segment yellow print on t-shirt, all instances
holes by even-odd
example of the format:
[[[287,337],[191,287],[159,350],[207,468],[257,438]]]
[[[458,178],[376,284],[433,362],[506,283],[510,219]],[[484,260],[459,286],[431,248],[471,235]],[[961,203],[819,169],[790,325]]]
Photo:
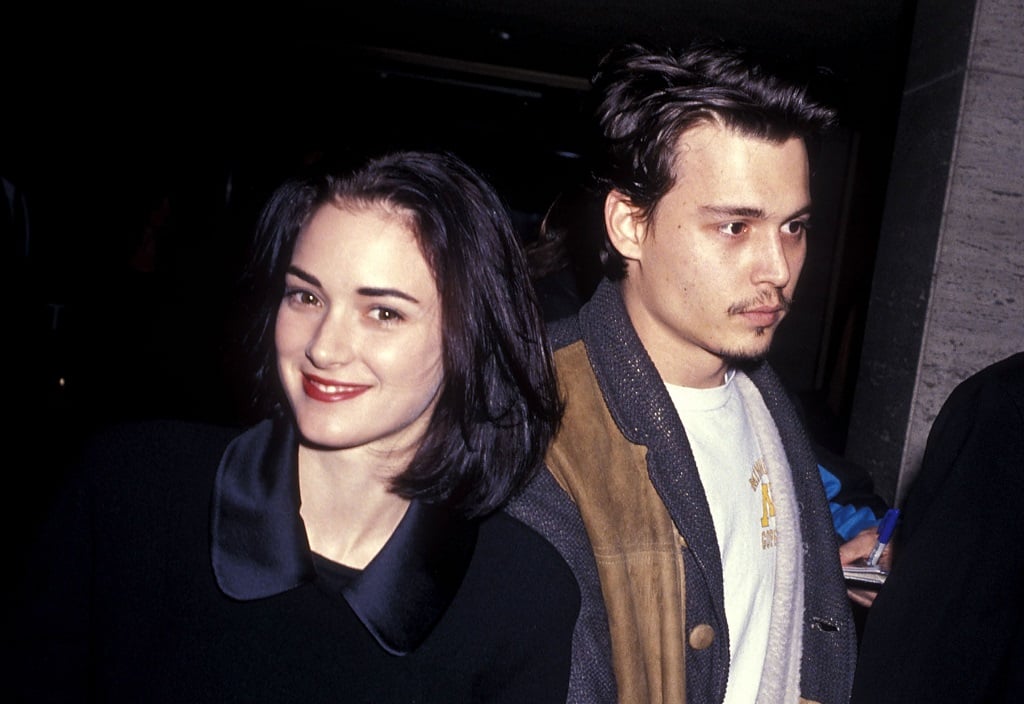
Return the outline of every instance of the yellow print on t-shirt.
[[[762,549],[769,549],[775,547],[777,540],[777,534],[775,528],[770,528],[771,520],[775,515],[775,507],[771,496],[769,476],[765,465],[762,459],[758,459],[753,465],[749,480],[752,490],[760,492],[761,497],[762,513],[760,521],[762,532]]]
[[[770,519],[775,516],[775,507],[771,497],[769,483],[766,476],[764,483],[761,486],[762,509],[761,526],[766,529],[770,523]]]
[[[763,459],[758,459],[754,464],[751,471],[751,475],[748,481],[749,481],[751,487],[754,491],[758,491],[763,482],[767,482],[767,469],[764,463]]]

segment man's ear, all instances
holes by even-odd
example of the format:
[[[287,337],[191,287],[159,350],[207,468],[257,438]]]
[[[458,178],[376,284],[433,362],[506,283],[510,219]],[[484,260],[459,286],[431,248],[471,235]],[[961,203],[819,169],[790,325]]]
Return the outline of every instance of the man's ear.
[[[613,247],[627,260],[639,260],[641,251],[640,246],[645,237],[646,223],[638,207],[633,204],[626,195],[616,190],[611,190],[606,197],[604,208],[605,222],[609,240]]]

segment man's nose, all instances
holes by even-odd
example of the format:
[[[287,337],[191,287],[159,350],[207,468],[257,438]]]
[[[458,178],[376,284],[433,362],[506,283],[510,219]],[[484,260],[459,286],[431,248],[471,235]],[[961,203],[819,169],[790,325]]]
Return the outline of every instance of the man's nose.
[[[775,233],[762,238],[755,254],[755,284],[767,283],[776,288],[783,288],[789,284],[793,273],[790,248],[779,233]]]

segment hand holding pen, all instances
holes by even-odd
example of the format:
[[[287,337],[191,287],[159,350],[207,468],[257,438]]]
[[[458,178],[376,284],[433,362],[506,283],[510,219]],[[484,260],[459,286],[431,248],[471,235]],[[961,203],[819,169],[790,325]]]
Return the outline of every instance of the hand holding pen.
[[[875,546],[867,558],[866,564],[873,567],[877,565],[886,547],[891,539],[899,517],[900,511],[896,508],[892,508],[887,511],[880,524],[878,532],[878,537]]]

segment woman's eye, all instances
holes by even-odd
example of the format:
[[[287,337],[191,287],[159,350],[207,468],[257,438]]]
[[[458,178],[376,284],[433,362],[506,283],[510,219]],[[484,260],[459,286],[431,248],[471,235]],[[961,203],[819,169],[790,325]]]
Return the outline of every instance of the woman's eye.
[[[318,298],[311,292],[303,290],[287,290],[284,297],[294,304],[301,306],[317,306],[320,302]]]
[[[372,317],[381,322],[387,323],[400,321],[404,319],[402,315],[393,309],[382,307],[376,307],[371,312]]]

